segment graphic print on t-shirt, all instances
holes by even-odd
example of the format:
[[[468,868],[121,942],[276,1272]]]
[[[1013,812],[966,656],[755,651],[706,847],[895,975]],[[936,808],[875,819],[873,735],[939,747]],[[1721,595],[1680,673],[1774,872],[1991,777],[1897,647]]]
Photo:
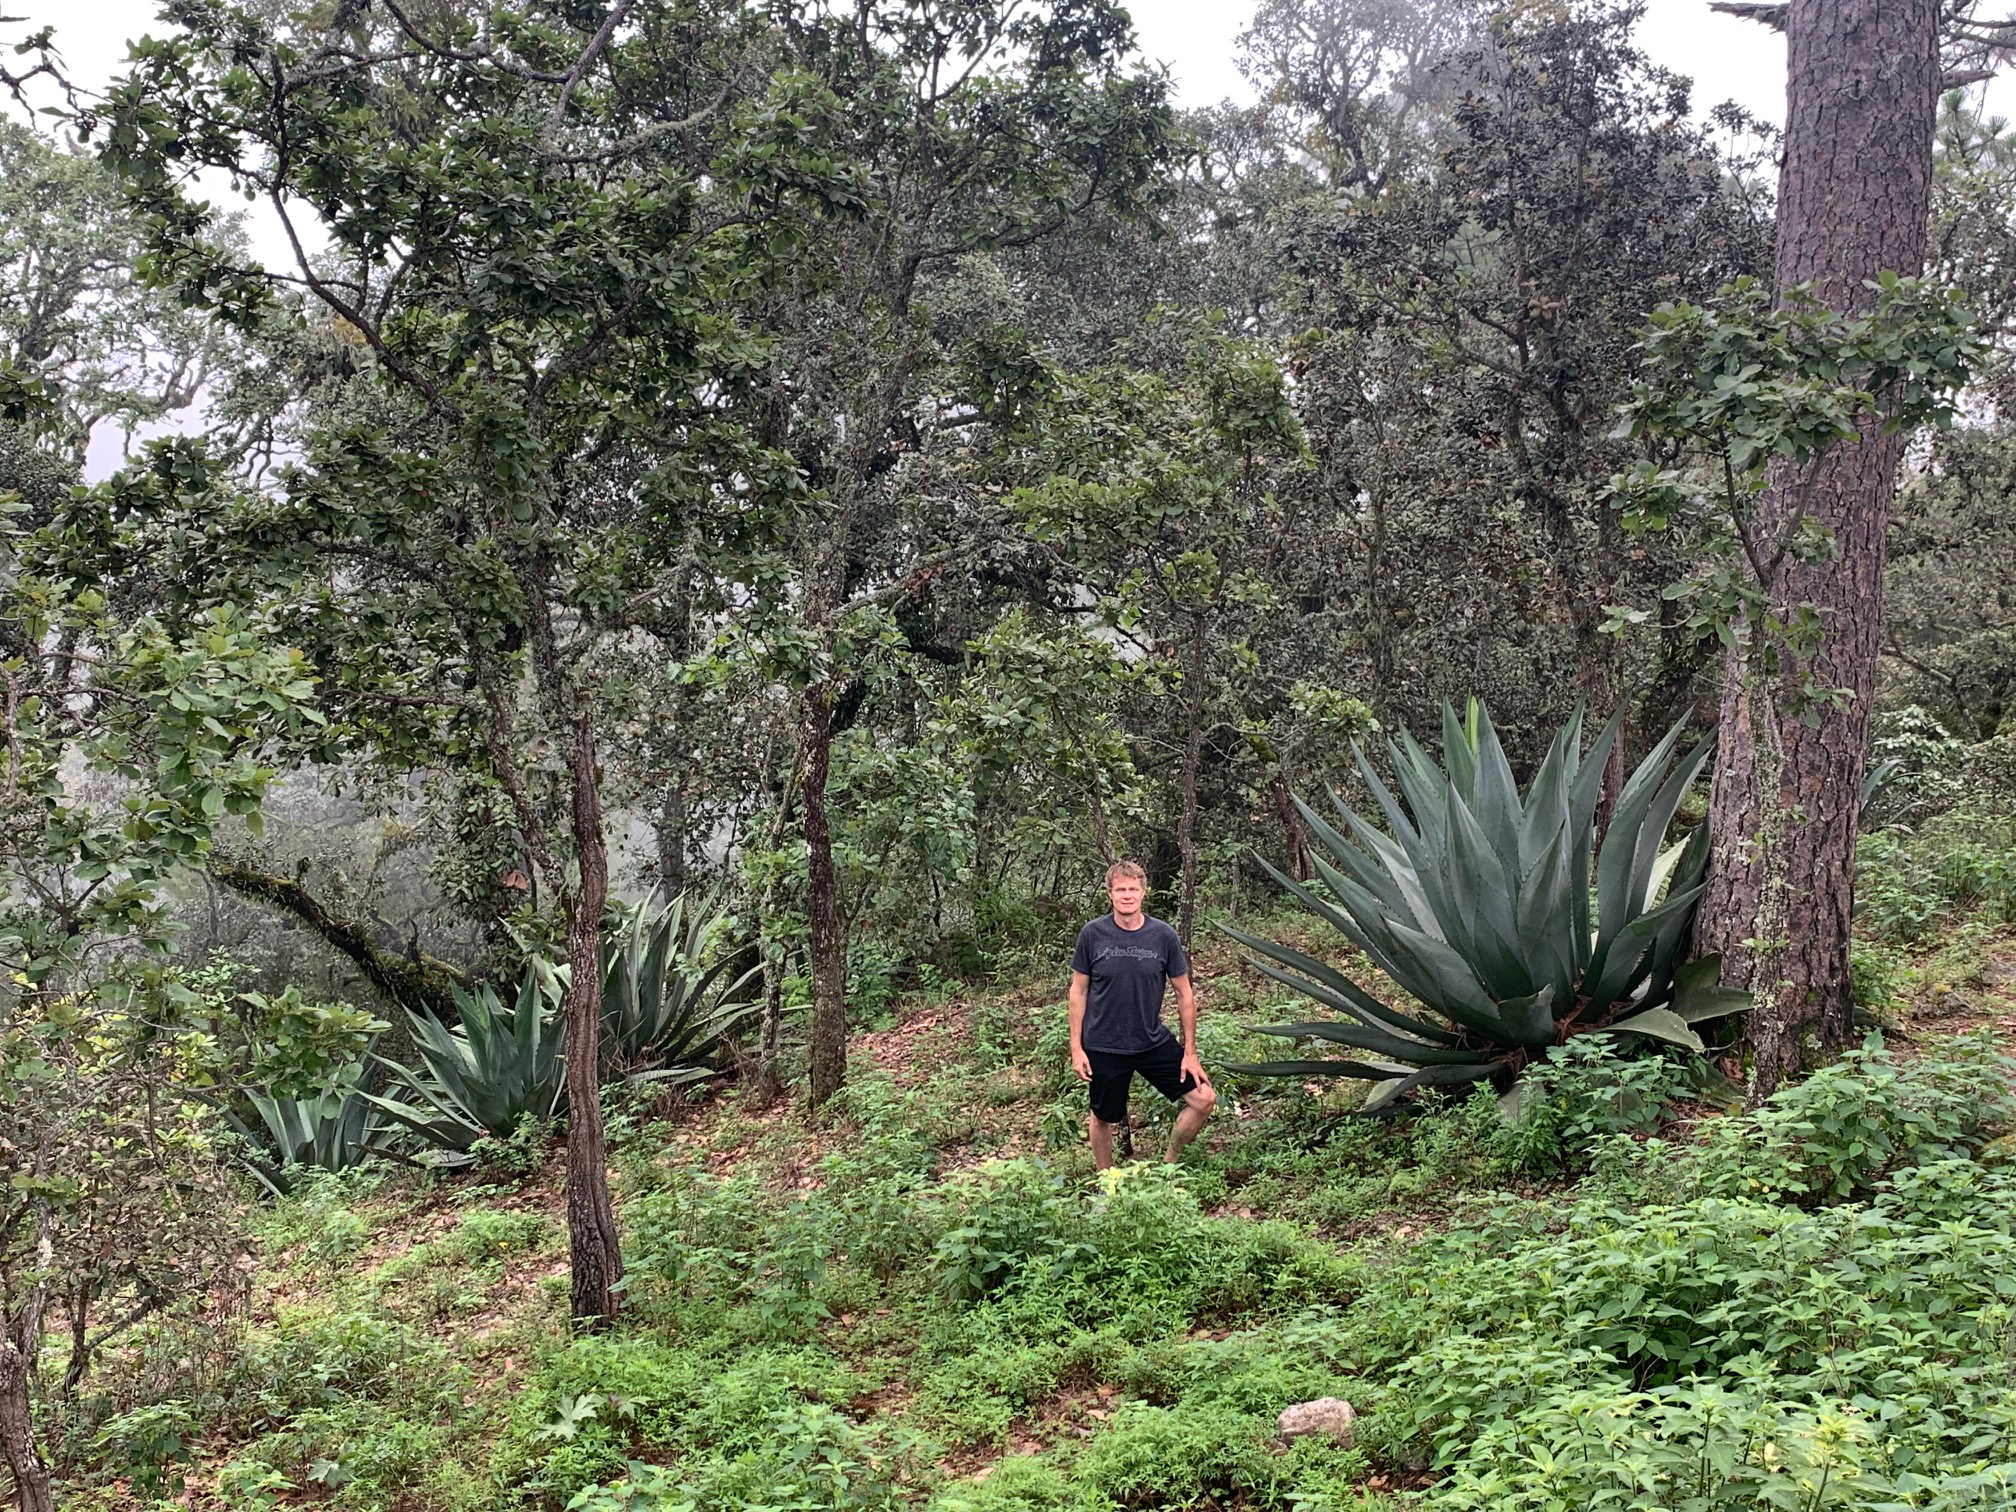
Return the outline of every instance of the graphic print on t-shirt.
[[[1167,979],[1189,975],[1189,963],[1175,930],[1165,922],[1149,916],[1137,930],[1124,930],[1107,914],[1090,921],[1079,933],[1071,969],[1090,978],[1082,1042],[1087,1049],[1132,1055],[1169,1042],[1172,1036],[1160,1020]]]

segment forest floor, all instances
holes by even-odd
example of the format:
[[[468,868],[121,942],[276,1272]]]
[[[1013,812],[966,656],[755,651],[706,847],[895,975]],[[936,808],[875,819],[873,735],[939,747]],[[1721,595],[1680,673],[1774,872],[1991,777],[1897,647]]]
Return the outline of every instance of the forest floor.
[[[914,1506],[960,1512],[1172,1507],[1320,1509],[1380,1506],[1436,1480],[1424,1449],[1376,1430],[1355,1445],[1274,1440],[1273,1417],[1293,1401],[1369,1390],[1342,1339],[1367,1277],[1438,1231],[1510,1205],[1534,1213],[1571,1199],[1576,1171],[1521,1159],[1478,1103],[1387,1121],[1342,1119],[1356,1087],[1222,1079],[1220,1113],[1178,1171],[1094,1183],[1082,1136],[1082,1091],[1066,1063],[1061,972],[1045,963],[1002,974],[1006,985],[902,994],[854,1042],[848,1092],[823,1118],[726,1087],[692,1098],[619,1097],[612,1113],[613,1169],[630,1273],[625,1318],[607,1335],[569,1338],[560,1150],[537,1141],[456,1176],[380,1168],[317,1181],[260,1212],[250,1286],[223,1324],[164,1323],[91,1384],[68,1449],[77,1508],[224,1509],[304,1505],[420,1512],[522,1507],[868,1509]],[[1916,954],[1892,956],[1886,1022],[1900,1062],[1985,1032],[2016,1056],[2016,930],[1970,924]],[[1207,1061],[1254,1058],[1273,988],[1215,942],[1196,951]],[[1158,1150],[1168,1114],[1136,1088],[1136,1149]],[[1685,1140],[1722,1110],[1675,1096],[1666,1132]],[[607,1493],[632,1460],[671,1467],[684,1479]]]

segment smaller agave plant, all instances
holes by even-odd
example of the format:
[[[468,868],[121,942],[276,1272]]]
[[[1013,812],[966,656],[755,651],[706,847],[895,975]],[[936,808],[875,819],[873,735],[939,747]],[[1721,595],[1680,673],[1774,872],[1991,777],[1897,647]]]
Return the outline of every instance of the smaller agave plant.
[[[1694,1025],[1748,1008],[1750,995],[1719,987],[1719,957],[1682,961],[1709,854],[1705,824],[1669,848],[1663,841],[1678,806],[1710,757],[1712,739],[1678,755],[1678,725],[1651,750],[1625,784],[1599,846],[1595,823],[1602,773],[1622,720],[1621,709],[1582,753],[1580,710],[1558,734],[1523,795],[1485,709],[1473,699],[1465,719],[1444,706],[1444,758],[1439,765],[1405,732],[1387,746],[1401,795],[1397,798],[1358,749],[1357,766],[1387,824],[1383,830],[1331,797],[1346,825],[1342,830],[1297,800],[1317,843],[1311,857],[1329,897],[1268,867],[1282,886],[1351,942],[1418,1005],[1404,1010],[1382,1002],[1334,966],[1283,944],[1227,927],[1268,976],[1343,1017],[1265,1027],[1261,1033],[1342,1045],[1352,1057],[1271,1061],[1232,1068],[1260,1075],[1353,1077],[1377,1082],[1363,1106],[1370,1111],[1417,1087],[1511,1079],[1527,1061],[1580,1032],[1640,1036],[1702,1050]]]
[[[619,1075],[635,1080],[681,1083],[703,1079],[718,1072],[730,1034],[760,1005],[727,1005],[727,1000],[750,979],[751,971],[726,981],[736,959],[730,954],[709,968],[701,964],[725,911],[715,899],[692,900],[682,894],[656,912],[648,904],[622,925],[606,933],[602,943],[601,1046],[604,1076]]]
[[[379,1058],[401,1097],[373,1096],[371,1101],[392,1120],[441,1150],[466,1155],[482,1137],[509,1137],[523,1117],[549,1118],[559,1109],[564,1091],[564,1025],[557,1010],[563,988],[562,976],[549,962],[533,957],[526,964],[514,1006],[507,1008],[487,984],[472,994],[457,986],[453,994],[461,1022],[451,1029],[429,1014],[409,1012],[414,1042],[424,1066],[420,1070]]]
[[[295,1173],[305,1167],[338,1172],[361,1164],[375,1153],[385,1127],[369,1095],[370,1071],[364,1062],[349,1067],[328,1090],[310,1097],[294,1098],[255,1088],[244,1094],[264,1129],[257,1132],[226,1108],[223,1115],[245,1139],[253,1152],[245,1162],[262,1184],[277,1195],[292,1191]]]

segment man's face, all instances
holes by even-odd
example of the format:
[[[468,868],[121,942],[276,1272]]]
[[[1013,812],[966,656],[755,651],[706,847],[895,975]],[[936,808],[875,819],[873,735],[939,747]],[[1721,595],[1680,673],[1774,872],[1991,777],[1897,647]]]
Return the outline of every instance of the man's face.
[[[1119,876],[1108,882],[1109,896],[1114,914],[1123,916],[1138,913],[1141,909],[1146,889],[1140,879],[1128,876]]]

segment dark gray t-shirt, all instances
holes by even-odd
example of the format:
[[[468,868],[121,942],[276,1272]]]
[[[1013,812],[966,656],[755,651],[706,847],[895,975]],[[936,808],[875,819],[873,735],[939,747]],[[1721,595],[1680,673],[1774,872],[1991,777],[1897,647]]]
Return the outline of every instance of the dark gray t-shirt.
[[[1175,929],[1163,921],[1147,916],[1138,930],[1124,930],[1107,914],[1088,922],[1079,933],[1070,968],[1089,977],[1088,1001],[1081,1035],[1085,1049],[1118,1054],[1141,1053],[1173,1039],[1160,1017],[1167,979],[1189,975],[1190,966]]]

